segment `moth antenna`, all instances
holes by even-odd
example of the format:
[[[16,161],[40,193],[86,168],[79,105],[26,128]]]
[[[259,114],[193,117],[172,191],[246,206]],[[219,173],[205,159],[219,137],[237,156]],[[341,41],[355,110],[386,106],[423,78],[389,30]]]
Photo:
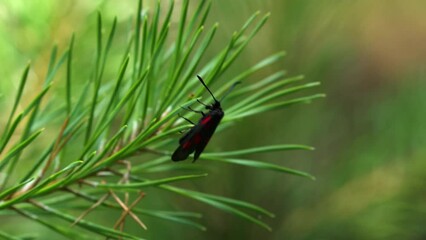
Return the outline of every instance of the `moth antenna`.
[[[198,75],[197,76],[197,77],[199,80],[207,90],[210,94],[216,103],[217,102],[218,102],[216,98],[214,96],[210,90],[204,82],[202,78]]]
[[[220,101],[221,101],[233,90],[235,86],[241,83],[240,81],[236,82],[228,89],[228,90],[223,96]]]

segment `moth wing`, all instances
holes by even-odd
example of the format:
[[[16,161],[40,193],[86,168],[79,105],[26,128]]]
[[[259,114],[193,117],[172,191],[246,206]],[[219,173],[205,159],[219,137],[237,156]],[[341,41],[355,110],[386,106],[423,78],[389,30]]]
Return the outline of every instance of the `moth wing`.
[[[175,161],[182,161],[187,159],[188,157],[192,152],[190,150],[186,149],[186,151],[180,144],[179,146],[174,152],[172,156],[172,160]],[[194,151],[193,149],[192,151]]]
[[[193,162],[195,162],[203,151],[204,150],[215,131],[221,120],[223,116],[223,112],[219,112],[217,113],[213,112],[210,116],[209,121],[205,121],[203,125],[203,129],[200,133],[200,142],[195,147],[194,159]]]
[[[184,136],[179,139],[179,144],[181,145],[188,141],[193,137],[195,133],[200,131],[202,127],[198,124],[196,125],[194,125]]]
[[[220,109],[215,111],[210,111],[207,115],[202,117],[197,124],[186,133],[179,141],[179,147],[175,151],[172,156],[172,161],[181,161],[187,159],[188,156],[195,151],[193,163],[197,160],[204,149],[208,143],[211,137],[215,131],[222,118],[224,114]]]
[[[179,146],[175,151],[172,156],[172,160],[175,161],[181,161],[186,160],[189,155],[194,152],[196,147],[196,143],[194,140],[194,138],[197,134],[199,132],[203,129],[201,125],[197,124],[186,133],[179,141]]]

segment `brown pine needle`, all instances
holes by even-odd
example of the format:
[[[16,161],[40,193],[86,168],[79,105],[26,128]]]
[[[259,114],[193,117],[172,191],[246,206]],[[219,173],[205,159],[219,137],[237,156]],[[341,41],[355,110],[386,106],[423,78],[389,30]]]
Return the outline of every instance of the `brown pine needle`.
[[[143,229],[147,230],[147,228],[145,224],[140,220],[138,216],[131,211],[131,207],[132,209],[145,195],[145,193],[141,192],[138,198],[128,207],[126,206],[114,192],[110,190],[110,193],[116,201],[123,209],[124,210],[122,214],[114,226],[114,228],[117,228],[124,220],[127,215],[130,215]]]
[[[88,209],[81,214],[71,225],[71,227],[72,227],[85,217],[88,214],[98,206],[101,204],[109,197],[110,193],[108,193],[103,196],[94,204]]]

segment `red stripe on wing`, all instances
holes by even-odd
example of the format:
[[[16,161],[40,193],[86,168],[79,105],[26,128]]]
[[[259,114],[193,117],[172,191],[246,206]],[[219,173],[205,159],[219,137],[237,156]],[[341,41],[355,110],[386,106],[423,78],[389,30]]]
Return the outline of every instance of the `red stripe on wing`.
[[[182,144],[182,148],[186,150],[191,147],[192,144],[191,143],[189,139],[187,142],[186,140],[186,142]]]
[[[201,125],[205,125],[206,124],[211,120],[211,116],[209,115],[205,117],[200,121],[200,122]]]

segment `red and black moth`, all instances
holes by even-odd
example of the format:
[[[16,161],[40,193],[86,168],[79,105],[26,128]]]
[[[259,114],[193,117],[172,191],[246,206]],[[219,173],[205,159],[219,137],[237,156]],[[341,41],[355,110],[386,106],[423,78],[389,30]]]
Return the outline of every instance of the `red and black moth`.
[[[187,108],[190,110],[202,114],[201,118],[197,124],[192,123],[189,119],[183,118],[195,125],[179,140],[179,147],[175,151],[172,156],[172,161],[179,161],[186,160],[191,153],[195,152],[193,162],[195,162],[203,151],[216,129],[224,115],[224,111],[222,110],[220,102],[214,96],[201,77],[197,75],[198,79],[211,95],[214,101],[211,105],[206,105],[199,101],[210,112],[206,113],[199,111],[194,110],[191,108]],[[235,85],[239,84],[241,82],[235,82],[221,100],[233,89]]]

